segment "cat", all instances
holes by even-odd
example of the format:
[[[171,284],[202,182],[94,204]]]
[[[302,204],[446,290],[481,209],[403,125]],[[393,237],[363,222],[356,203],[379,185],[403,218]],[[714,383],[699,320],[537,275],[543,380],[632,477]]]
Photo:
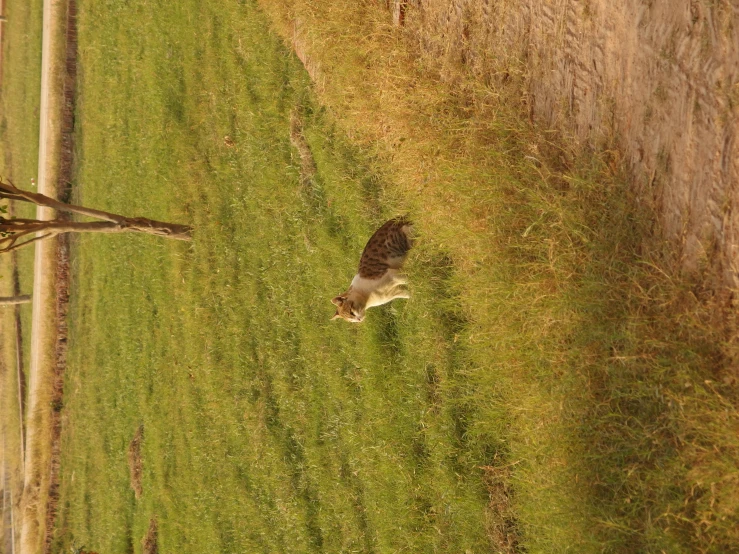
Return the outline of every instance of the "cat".
[[[337,306],[336,313],[332,319],[342,318],[350,322],[359,323],[364,319],[366,309],[387,303],[397,298],[409,298],[410,294],[405,286],[407,282],[400,270],[413,243],[412,234],[412,224],[405,216],[387,221],[370,238],[360,258],[359,269],[347,291],[332,299],[332,303]]]

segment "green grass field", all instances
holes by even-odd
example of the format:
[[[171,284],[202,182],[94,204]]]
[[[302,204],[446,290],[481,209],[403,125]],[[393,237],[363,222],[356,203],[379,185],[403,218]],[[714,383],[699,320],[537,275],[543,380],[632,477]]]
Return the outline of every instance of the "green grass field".
[[[126,3],[83,0],[79,11],[80,67],[76,189],[78,202],[99,209],[195,225],[192,244],[135,236],[80,236],[75,240],[70,345],[65,394],[60,512],[54,544],[56,553],[81,545],[103,553],[140,552],[151,518],[157,518],[161,552],[729,552],[737,543],[737,416],[730,384],[723,384],[728,344],[691,288],[667,276],[643,251],[644,215],[634,210],[625,186],[603,157],[575,159],[564,169],[521,154],[538,137],[510,119],[480,118],[421,70],[404,76],[428,102],[416,111],[377,102],[375,120],[362,111],[382,90],[371,71],[379,51],[358,22],[327,47],[336,80],[320,98],[314,95],[307,75],[253,2],[133,1]],[[408,265],[413,298],[371,310],[362,326],[330,321],[333,296],[347,288],[366,238],[386,218],[406,212],[416,221],[419,239]],[[400,118],[408,133],[394,151],[368,147],[359,120],[370,128]],[[126,451],[142,424],[143,495],[136,500],[130,482]],[[301,175],[301,160],[290,136],[291,119],[298,118],[315,161],[315,175]],[[356,16],[371,26],[379,8],[365,4]]]
[[[3,29],[4,39],[2,93],[2,120],[0,124],[0,137],[3,147],[3,155],[0,159],[4,173],[13,171],[19,175],[13,175],[19,186],[28,187],[31,179],[36,176],[38,165],[38,141],[39,131],[38,114],[40,98],[42,0],[21,1],[15,0],[6,0],[5,6],[8,22]]]
[[[334,309],[328,300],[348,286],[364,242],[377,224],[408,207],[384,202],[384,178],[339,134],[312,98],[307,77],[296,60],[267,29],[268,23],[251,5],[142,4],[123,12],[95,3],[80,5],[80,82],[79,195],[85,205],[195,224],[193,245],[174,244],[151,237],[82,237],[77,244],[64,441],[61,541],[112,553],[138,549],[151,517],[159,518],[160,548],[166,552],[239,552],[484,550],[487,543],[484,512],[487,496],[478,467],[493,453],[494,445],[466,437],[472,406],[455,391],[473,388],[466,375],[469,363],[453,339],[463,324],[457,311],[449,262],[430,248],[420,249],[433,263],[414,263],[419,279],[417,299],[375,311],[360,328],[329,321]],[[298,157],[289,140],[290,113],[300,114],[319,171],[301,188]],[[125,453],[138,425],[143,424],[143,497],[136,503],[130,485]]]

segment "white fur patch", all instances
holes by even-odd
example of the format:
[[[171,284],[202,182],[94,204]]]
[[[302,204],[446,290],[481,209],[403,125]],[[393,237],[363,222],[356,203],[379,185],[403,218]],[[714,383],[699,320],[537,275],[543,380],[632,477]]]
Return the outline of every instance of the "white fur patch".
[[[409,298],[409,292],[401,286],[406,283],[406,279],[395,270],[390,269],[379,279],[366,279],[357,274],[352,281],[351,287],[348,295],[351,299],[353,291],[356,296],[366,297],[366,301],[365,308],[375,307],[386,303],[398,298]]]

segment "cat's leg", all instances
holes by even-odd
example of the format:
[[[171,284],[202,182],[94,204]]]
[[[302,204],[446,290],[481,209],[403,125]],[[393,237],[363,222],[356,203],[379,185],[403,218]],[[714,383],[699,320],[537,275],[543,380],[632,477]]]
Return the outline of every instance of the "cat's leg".
[[[401,285],[396,285],[393,289],[391,293],[392,299],[406,299],[410,298],[410,291],[405,287]]]

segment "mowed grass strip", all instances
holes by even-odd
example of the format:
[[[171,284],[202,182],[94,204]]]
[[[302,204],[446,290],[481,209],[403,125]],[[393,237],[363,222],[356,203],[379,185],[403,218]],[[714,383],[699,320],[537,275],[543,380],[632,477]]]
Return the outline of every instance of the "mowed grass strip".
[[[38,169],[40,88],[41,64],[42,0],[5,0],[5,14],[8,19],[3,29],[2,87],[0,91],[0,147],[2,151],[0,158],[0,174],[14,182],[19,187],[35,191],[31,180],[36,178]],[[21,292],[31,294],[33,284],[33,247],[18,251],[18,264]],[[22,327],[26,339],[30,338],[31,303],[21,307]],[[13,215],[17,217],[35,217],[35,206],[15,203]],[[30,348],[30,340],[24,340],[24,366],[27,371]],[[12,268],[1,274],[8,282],[12,282]]]
[[[130,236],[82,236],[76,241],[69,358],[65,393],[61,496],[55,550],[84,545],[99,552],[139,552],[151,520],[156,518],[158,549],[163,552],[213,552],[488,551],[485,509],[488,497],[479,466],[489,463],[495,445],[466,436],[473,416],[467,395],[475,394],[463,345],[455,338],[465,324],[457,312],[451,262],[432,246],[420,247],[410,264],[418,289],[414,299],[373,310],[361,327],[333,321],[330,299],[349,285],[366,239],[385,218],[406,212],[402,201],[388,199],[386,177],[341,134],[313,98],[307,75],[252,3],[136,2],[82,2],[79,14],[80,76],[77,189],[80,203],[108,210],[194,224],[193,244]],[[314,159],[315,173],[307,177],[298,149],[291,143],[291,119],[298,118]],[[141,497],[137,502],[130,480],[127,451],[140,425]]]

